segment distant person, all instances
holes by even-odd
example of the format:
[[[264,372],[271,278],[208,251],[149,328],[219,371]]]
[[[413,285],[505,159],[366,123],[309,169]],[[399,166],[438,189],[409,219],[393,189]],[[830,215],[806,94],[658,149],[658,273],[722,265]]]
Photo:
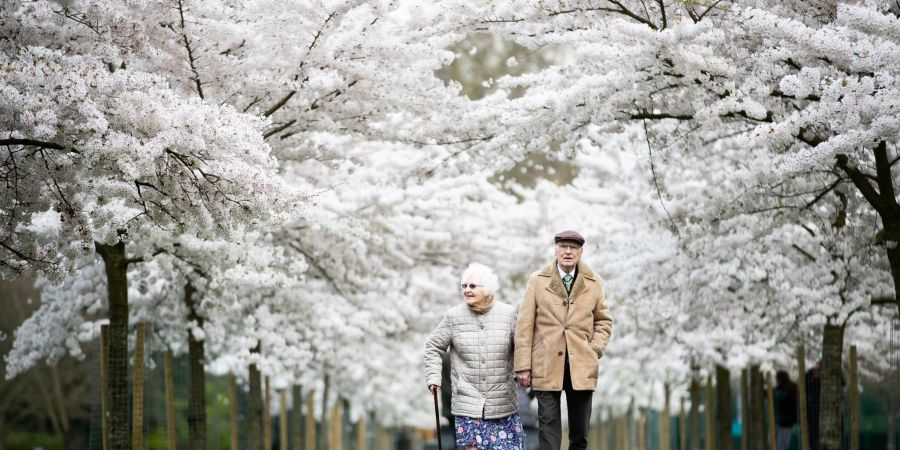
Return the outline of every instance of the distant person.
[[[798,421],[798,390],[796,385],[791,379],[789,375],[786,371],[781,370],[776,373],[776,386],[773,392],[775,404],[776,440],[776,444],[777,450],[790,450],[792,432],[794,427]]]
[[[450,355],[452,393],[451,410],[454,417],[457,444],[469,450],[521,450],[524,439],[524,429],[518,412],[519,408],[513,374],[513,342],[516,323],[516,310],[513,306],[494,300],[499,286],[499,279],[489,267],[479,264],[471,264],[462,274],[460,287],[465,302],[450,309],[426,342],[425,351],[426,386],[434,394],[441,387],[442,355],[449,351]]]
[[[519,311],[515,342],[515,368],[517,380],[522,387],[531,387],[537,393],[538,405],[540,450],[560,450],[562,439],[561,396],[564,391],[568,412],[569,450],[583,450],[587,448],[593,393],[597,383],[599,364],[611,335],[612,319],[606,305],[604,284],[601,278],[582,261],[584,239],[579,233],[570,230],[555,234],[555,260],[529,278],[525,295]]]
[[[820,373],[821,363],[817,362],[813,367],[806,372],[805,377],[805,382],[809,447],[810,450],[819,450],[820,424],[820,407],[821,385],[821,375]]]

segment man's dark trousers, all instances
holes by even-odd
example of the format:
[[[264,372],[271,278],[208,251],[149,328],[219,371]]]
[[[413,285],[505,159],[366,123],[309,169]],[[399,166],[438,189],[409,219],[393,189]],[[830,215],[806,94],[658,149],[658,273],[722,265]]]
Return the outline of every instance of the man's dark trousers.
[[[565,364],[563,386],[567,403],[569,430],[569,450],[586,449],[591,412],[593,391],[577,391],[572,388],[569,366],[568,356],[567,354]],[[535,391],[538,403],[540,450],[560,450],[562,437],[562,424],[560,416],[561,408],[561,391]]]

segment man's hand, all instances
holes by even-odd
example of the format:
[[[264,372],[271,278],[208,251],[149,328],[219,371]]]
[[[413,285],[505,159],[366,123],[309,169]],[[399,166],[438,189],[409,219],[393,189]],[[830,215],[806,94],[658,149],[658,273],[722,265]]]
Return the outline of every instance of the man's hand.
[[[517,372],[515,376],[517,381],[520,386],[527,388],[531,386],[531,370],[525,370],[523,371]]]
[[[433,395],[437,395],[437,391],[439,390],[439,386],[435,385],[431,384],[433,385],[429,385],[428,389],[430,390]]]

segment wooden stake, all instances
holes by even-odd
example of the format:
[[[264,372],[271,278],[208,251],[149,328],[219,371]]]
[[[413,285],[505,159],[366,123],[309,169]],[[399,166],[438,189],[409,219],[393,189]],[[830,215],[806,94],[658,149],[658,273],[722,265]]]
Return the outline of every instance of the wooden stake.
[[[168,450],[177,450],[176,437],[175,409],[174,390],[173,359],[171,351],[167,351],[164,356],[164,369],[166,405],[166,430]],[[232,447],[232,450],[237,450],[237,447]]]
[[[332,415],[330,423],[331,427],[330,428],[331,435],[330,442],[332,450],[342,450],[342,431],[343,419],[341,403],[340,401],[336,401],[332,411]]]
[[[638,447],[637,450],[646,450],[646,435],[645,430],[646,412],[646,408],[640,408],[639,417],[638,419],[637,442]]]
[[[145,323],[141,322],[136,325],[136,335],[133,374],[133,419],[132,426],[133,450],[143,450],[143,414],[144,398],[143,393],[144,389],[144,353]]]
[[[364,414],[357,423],[357,450],[366,450],[366,419]]]

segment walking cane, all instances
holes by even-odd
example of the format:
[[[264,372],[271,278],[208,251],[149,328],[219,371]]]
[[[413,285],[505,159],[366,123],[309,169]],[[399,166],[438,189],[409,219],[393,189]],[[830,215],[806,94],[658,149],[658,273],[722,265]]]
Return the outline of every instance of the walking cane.
[[[434,401],[435,415],[437,436],[438,442],[438,450],[442,450],[441,430],[440,425],[440,413],[438,403],[437,393],[437,389],[430,390],[432,391]]]

